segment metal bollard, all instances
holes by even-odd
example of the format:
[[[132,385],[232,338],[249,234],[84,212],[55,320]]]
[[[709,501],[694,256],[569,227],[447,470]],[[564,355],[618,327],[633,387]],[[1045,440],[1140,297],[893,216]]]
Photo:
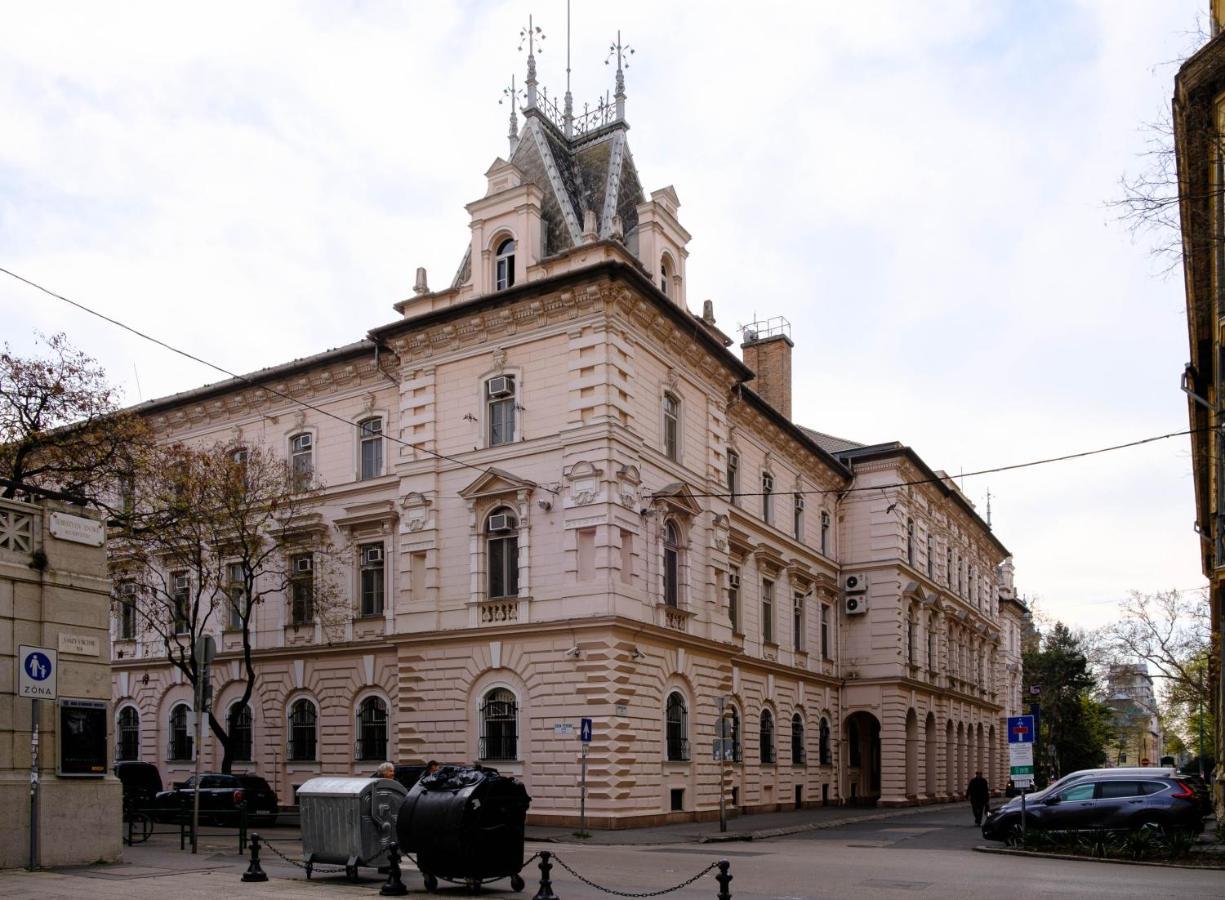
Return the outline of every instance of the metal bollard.
[[[717,896],[717,900],[731,900],[732,895],[730,894],[729,887],[730,883],[733,879],[729,871],[730,865],[729,860],[720,860],[717,864],[719,871],[715,876],[720,886],[720,890]]]
[[[264,882],[268,880],[268,876],[262,869],[259,856],[260,850],[260,837],[258,833],[251,833],[250,838],[250,863],[248,869],[242,876],[242,882]]]
[[[552,855],[549,851],[541,851],[539,867],[541,875],[540,878],[540,888],[532,900],[559,900],[553,892],[550,876],[551,866],[550,859]]]
[[[379,893],[383,896],[403,896],[409,892],[402,879],[400,864],[400,855],[397,842],[390,842],[387,848],[388,866],[388,878],[381,888]]]

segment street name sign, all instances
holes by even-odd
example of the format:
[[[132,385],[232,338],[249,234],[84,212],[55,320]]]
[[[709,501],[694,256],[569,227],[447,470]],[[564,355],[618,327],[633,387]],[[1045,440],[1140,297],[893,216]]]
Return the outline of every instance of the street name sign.
[[[33,699],[57,699],[57,651],[51,649],[20,645],[18,654],[19,676],[19,685],[18,696]]]

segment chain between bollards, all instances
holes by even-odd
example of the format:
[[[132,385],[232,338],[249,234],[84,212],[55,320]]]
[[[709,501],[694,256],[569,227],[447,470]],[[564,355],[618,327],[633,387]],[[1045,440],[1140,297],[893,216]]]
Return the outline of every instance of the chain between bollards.
[[[532,900],[559,900],[553,891],[550,878],[550,874],[552,867],[550,860],[552,855],[549,851],[541,851],[539,864],[540,874],[540,888]]]
[[[733,880],[733,876],[729,873],[730,864],[728,860],[724,859],[719,861],[717,865],[719,870],[715,877],[719,884],[720,890],[717,896],[717,900],[731,900],[732,896],[729,889],[730,882]]]
[[[253,832],[250,836],[250,863],[248,869],[242,876],[242,882],[265,882],[269,879],[261,866],[259,856],[261,839],[259,834]]]
[[[389,843],[387,847],[388,869],[388,879],[379,891],[381,896],[403,896],[409,892],[402,879],[399,848],[395,841]]]

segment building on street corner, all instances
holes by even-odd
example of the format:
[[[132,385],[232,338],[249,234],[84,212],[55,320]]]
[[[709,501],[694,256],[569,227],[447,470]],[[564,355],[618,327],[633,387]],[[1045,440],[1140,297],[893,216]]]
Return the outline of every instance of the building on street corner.
[[[646,193],[629,147],[624,70],[616,66],[613,99],[580,116],[554,104],[538,86],[535,55],[529,53],[524,105],[510,114],[507,152],[488,168],[485,194],[467,205],[471,226],[454,278],[435,286],[423,268],[394,320],[335,350],[141,405],[137,409],[167,443],[269,448],[325,484],[310,523],[349,549],[343,622],[324,622],[293,597],[258,607],[255,629],[256,696],[238,718],[248,730],[237,769],[260,773],[290,802],[295,788],[317,773],[365,774],[380,760],[479,762],[523,779],[532,798],[532,822],[578,824],[579,719],[594,722],[587,767],[587,817],[594,827],[613,828],[717,816],[721,794],[734,810],[755,811],[841,803],[917,804],[961,796],[976,769],[1000,788],[1006,779],[1003,720],[1020,702],[1019,616],[1009,552],[954,481],[901,443],[863,445],[806,428],[791,417],[793,335],[784,319],[759,321],[742,331],[738,357],[707,300],[696,313],[687,294],[690,238],[672,185]],[[196,749],[187,728],[193,695],[125,611],[117,588],[113,685],[118,753],[158,764],[167,783],[186,776],[198,751],[207,769],[221,759],[213,740]],[[216,622],[215,709],[228,715],[239,673],[237,636]],[[307,553],[299,581],[309,589],[312,563]]]

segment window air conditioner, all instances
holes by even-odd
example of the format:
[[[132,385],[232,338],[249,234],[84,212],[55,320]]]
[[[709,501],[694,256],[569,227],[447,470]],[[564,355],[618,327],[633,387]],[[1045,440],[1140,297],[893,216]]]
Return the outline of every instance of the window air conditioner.
[[[363,560],[368,564],[382,563],[383,559],[383,548],[380,544],[375,546],[367,547],[364,552],[365,559]]]
[[[861,593],[866,592],[868,585],[868,578],[866,574],[860,573],[849,573],[842,576],[842,587],[844,592],[848,594]]]
[[[488,380],[488,393],[491,398],[497,398],[511,396],[513,393],[513,386],[512,379],[507,376],[496,376]]]
[[[510,516],[504,513],[489,516],[488,525],[488,531],[507,531],[513,529],[513,522]]]
[[[845,611],[847,615],[858,615],[866,613],[868,608],[866,595],[860,594],[846,596],[844,603]]]
[[[312,569],[312,557],[307,556],[296,559],[294,567],[295,571],[301,573],[310,572]]]

